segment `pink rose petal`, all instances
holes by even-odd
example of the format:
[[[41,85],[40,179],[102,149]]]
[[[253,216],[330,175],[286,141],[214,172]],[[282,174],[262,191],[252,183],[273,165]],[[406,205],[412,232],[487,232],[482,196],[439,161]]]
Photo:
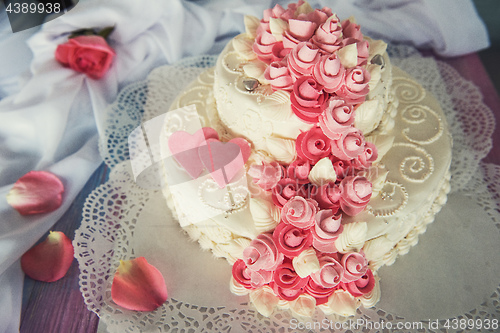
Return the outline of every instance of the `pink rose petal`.
[[[116,304],[127,309],[137,311],[153,311],[162,305],[167,300],[167,290],[163,276],[157,268],[147,262],[144,257],[140,257],[130,260],[122,260],[114,276],[111,291],[111,297]]]
[[[35,280],[46,282],[51,282],[59,280],[66,274],[72,263],[74,254],[74,249],[70,239],[63,233],[58,231],[54,232],[51,231],[46,239],[26,252],[21,258],[21,267],[25,274]]]
[[[64,191],[64,186],[57,176],[51,173],[44,171],[31,171],[18,179],[7,195],[7,202],[22,215],[27,215],[51,212],[59,208],[62,202],[62,195]]]

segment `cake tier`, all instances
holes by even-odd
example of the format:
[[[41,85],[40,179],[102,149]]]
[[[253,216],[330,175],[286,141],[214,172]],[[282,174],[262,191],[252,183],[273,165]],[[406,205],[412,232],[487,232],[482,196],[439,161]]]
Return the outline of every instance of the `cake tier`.
[[[235,49],[235,45],[240,44],[248,45],[254,40],[242,33],[225,46],[217,62],[214,77],[214,95],[220,119],[231,135],[248,139],[253,145],[255,150],[271,155],[273,159],[290,164],[295,159],[295,147],[293,143],[301,132],[309,129],[314,125],[304,122],[291,111],[290,93],[283,90],[273,91],[268,83],[263,77],[262,68],[266,65],[256,59],[250,60],[245,57],[245,53]],[[381,125],[389,127],[390,112],[393,99],[389,92],[392,82],[392,66],[385,50],[386,46],[384,42],[368,39],[370,46],[371,54],[368,61],[372,61],[374,57],[378,55],[377,64],[367,65],[371,72],[370,91],[366,101],[357,107],[355,123],[355,127],[361,130],[365,135],[371,132]]]
[[[373,142],[381,152],[387,151],[383,158],[375,163],[366,176],[373,182],[374,193],[367,208],[355,217],[343,217],[344,231],[334,244],[341,253],[362,249],[374,270],[385,264],[391,264],[398,254],[403,254],[417,242],[417,238],[445,202],[449,187],[449,172],[452,142],[443,113],[437,101],[403,71],[394,67],[392,91],[399,100],[399,104],[392,112],[394,126],[386,127],[383,135],[375,131],[366,136],[367,141]],[[170,208],[176,213],[181,225],[193,239],[198,241],[203,248],[212,250],[216,256],[226,258],[231,264],[242,257],[242,251],[259,233],[272,230],[280,220],[279,212],[271,201],[270,195],[264,191],[254,191],[255,187],[250,176],[242,171],[229,185],[221,190],[206,171],[194,180],[173,159],[165,158],[165,175],[168,186],[163,189]],[[182,130],[192,134],[204,125],[215,128],[224,142],[234,137],[234,131],[228,129],[219,118],[213,92],[213,68],[202,74],[197,80],[188,86],[172,105],[166,120],[163,142],[167,142],[173,131],[168,125],[175,119],[175,131]],[[246,167],[264,157],[260,152],[254,149]],[[163,147],[169,157],[168,147]],[[263,125],[257,122],[256,127]]]

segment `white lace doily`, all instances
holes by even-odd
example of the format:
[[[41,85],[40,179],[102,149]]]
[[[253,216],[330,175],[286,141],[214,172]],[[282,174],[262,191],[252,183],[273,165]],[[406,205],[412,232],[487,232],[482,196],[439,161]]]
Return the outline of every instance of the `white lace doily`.
[[[202,252],[197,243],[190,242],[173,219],[159,190],[141,188],[134,181],[128,160],[128,135],[141,124],[141,119],[150,119],[155,116],[144,111],[148,93],[148,80],[127,86],[109,109],[105,135],[101,140],[100,150],[105,162],[112,170],[108,181],[94,190],[85,203],[81,227],[76,232],[74,243],[80,270],[80,289],[88,308],[98,314],[110,332],[291,332],[316,327],[318,332],[325,328],[311,325],[325,323],[324,318],[336,323],[339,318],[325,318],[320,310],[308,325],[298,325],[288,311],[279,311],[270,318],[263,317],[247,304],[247,299],[234,296],[229,291],[230,266],[224,261],[215,259],[207,252]],[[464,79],[449,65],[422,56],[414,49],[407,47],[390,47],[392,62],[413,76],[440,101],[449,123],[454,140],[452,170],[452,189],[448,203],[436,218],[436,224],[421,239],[421,244],[397,261],[396,265],[381,269],[382,299],[376,307],[368,309],[361,307],[353,321],[360,319],[370,322],[401,323],[417,323],[413,330],[421,332],[452,332],[462,329],[476,332],[482,324],[482,331],[498,331],[492,325],[486,330],[486,322],[492,324],[500,312],[500,290],[497,260],[500,219],[497,203],[500,192],[500,166],[479,162],[490,151],[495,120],[492,113],[484,104],[479,89]],[[112,280],[120,259],[126,260],[143,255],[165,275],[169,296],[167,302],[155,311],[146,313],[127,311],[113,303],[110,292]],[[162,105],[156,106],[156,110],[167,110],[174,97],[206,68],[215,65],[216,56],[204,56],[187,59],[173,66],[158,68],[151,77],[162,82]],[[362,325],[355,328],[364,332],[377,332],[381,327]]]

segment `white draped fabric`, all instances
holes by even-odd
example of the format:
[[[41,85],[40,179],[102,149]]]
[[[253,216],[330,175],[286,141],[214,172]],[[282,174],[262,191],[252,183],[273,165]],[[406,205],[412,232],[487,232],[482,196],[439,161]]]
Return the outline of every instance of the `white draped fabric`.
[[[277,2],[260,0],[249,2],[238,0],[202,1],[160,0],[81,0],[76,7],[66,14],[39,27],[12,34],[5,11],[0,14],[0,272],[0,333],[18,331],[21,305],[23,275],[19,263],[20,256],[34,244],[63,214],[101,161],[96,143],[103,126],[102,119],[107,106],[113,101],[122,87],[132,82],[144,79],[152,69],[162,64],[173,63],[186,56],[219,52],[229,39],[243,31],[243,14],[261,16],[263,10],[272,6]],[[313,7],[330,6],[342,19],[354,15],[366,34],[390,41],[411,43],[415,46],[433,48],[439,55],[452,56],[473,52],[487,47],[489,43],[487,33],[470,0],[383,0],[331,1],[309,1]],[[117,55],[109,72],[100,80],[89,79],[84,75],[63,67],[55,61],[54,54],[57,45],[66,41],[69,33],[82,28],[101,28],[112,25],[116,27],[109,40]],[[5,197],[14,182],[30,170],[48,170],[59,176],[64,181],[65,189],[63,205],[56,212],[23,218],[7,204]],[[287,1],[277,1],[286,7]]]

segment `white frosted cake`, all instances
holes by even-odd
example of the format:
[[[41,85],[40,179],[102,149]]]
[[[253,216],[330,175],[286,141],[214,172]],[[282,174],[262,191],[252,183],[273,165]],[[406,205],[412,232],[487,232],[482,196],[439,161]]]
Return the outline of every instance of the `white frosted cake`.
[[[397,256],[408,252],[445,202],[449,187],[451,152],[451,138],[442,112],[436,100],[402,70],[392,66],[386,51],[387,44],[363,36],[353,19],[341,21],[327,8],[313,10],[307,3],[300,2],[284,8],[278,5],[264,12],[264,18],[245,17],[246,32],[234,38],[221,53],[215,67],[204,72],[179,95],[167,113],[162,135],[165,181],[164,193],[168,204],[189,236],[218,257],[226,258],[233,267],[233,276],[228,278],[231,290],[238,295],[249,295],[250,300],[260,313],[269,317],[276,308],[288,308],[297,316],[311,316],[317,307],[327,315],[353,316],[359,306],[371,307],[379,300],[380,292],[377,271],[381,266],[393,264]]]

